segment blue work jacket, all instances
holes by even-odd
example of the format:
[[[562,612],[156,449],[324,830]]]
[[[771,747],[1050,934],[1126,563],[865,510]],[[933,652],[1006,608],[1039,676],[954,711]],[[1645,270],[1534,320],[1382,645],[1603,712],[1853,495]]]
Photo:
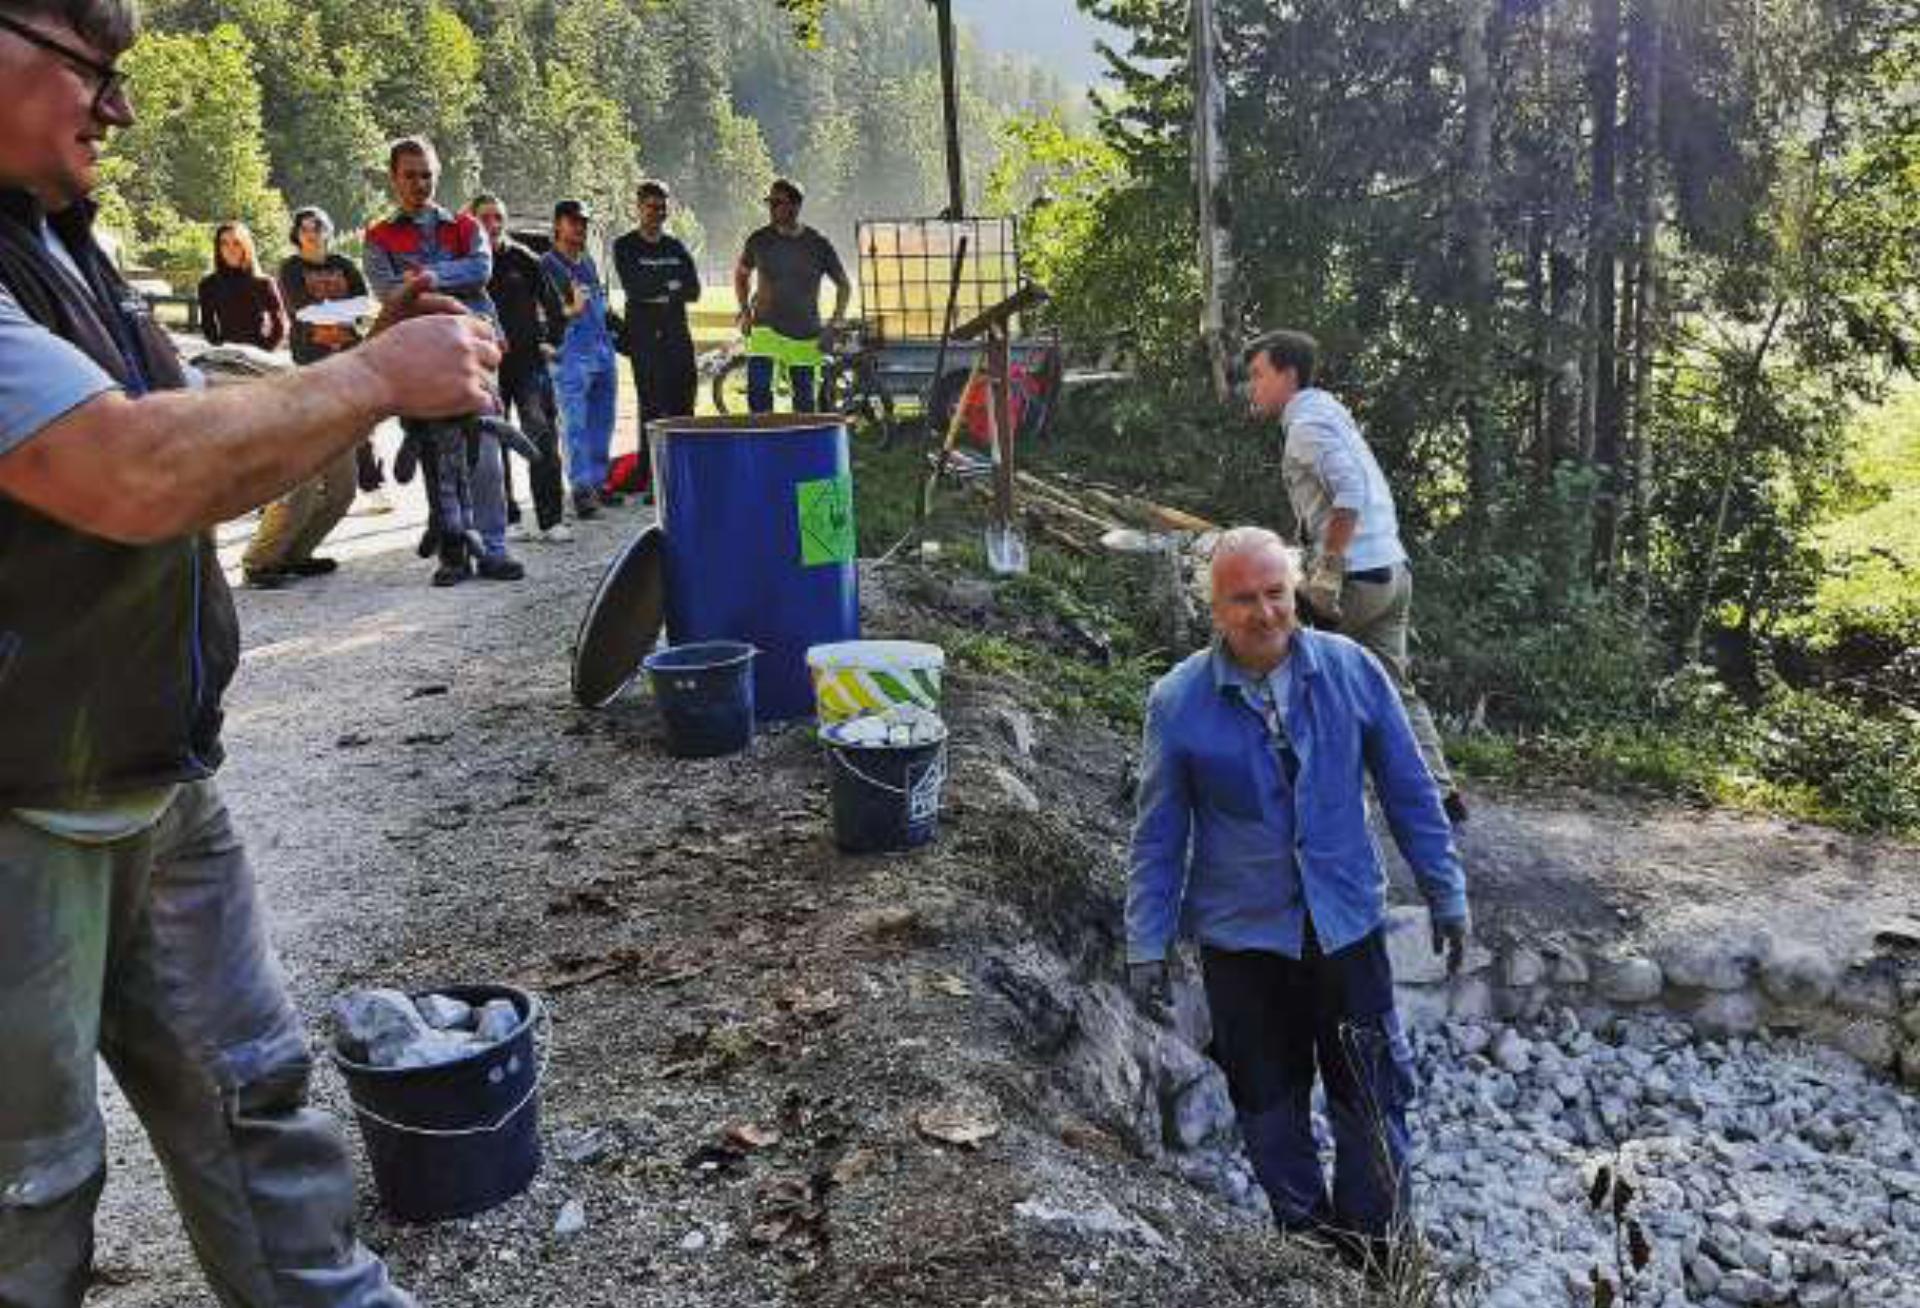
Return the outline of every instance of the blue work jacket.
[[[1364,781],[1370,775],[1390,829],[1437,921],[1466,918],[1465,878],[1438,789],[1420,754],[1396,688],[1372,655],[1344,636],[1304,629],[1293,635],[1284,716],[1286,742],[1298,764],[1293,770],[1249,693],[1248,680],[1220,645],[1188,657],[1155,684],[1147,708],[1126,913],[1129,961],[1161,960],[1183,930],[1209,947],[1300,955],[1308,913],[1322,950],[1331,955],[1383,925],[1386,872],[1366,819]]]

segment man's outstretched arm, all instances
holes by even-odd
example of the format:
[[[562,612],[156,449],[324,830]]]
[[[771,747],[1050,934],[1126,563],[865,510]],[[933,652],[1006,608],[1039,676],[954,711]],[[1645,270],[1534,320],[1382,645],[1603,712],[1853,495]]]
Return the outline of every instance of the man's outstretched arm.
[[[360,347],[315,365],[258,382],[201,391],[166,391],[134,398],[116,390],[102,393],[61,415],[0,456],[0,493],[81,531],[129,544],[168,539],[213,526],[273,498],[310,476],[388,416],[451,417],[486,407],[488,374],[500,358],[487,324],[437,297],[413,294],[396,310],[418,314]]]

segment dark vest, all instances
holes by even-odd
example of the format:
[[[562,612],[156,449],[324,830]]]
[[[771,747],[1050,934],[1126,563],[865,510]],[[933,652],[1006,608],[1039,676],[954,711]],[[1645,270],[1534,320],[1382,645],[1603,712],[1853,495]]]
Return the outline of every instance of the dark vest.
[[[0,493],[0,809],[97,802],[130,789],[208,777],[220,762],[221,696],[238,660],[237,620],[210,536],[197,535],[150,545],[121,545],[74,530]],[[130,391],[184,387],[183,367],[169,340],[92,240],[92,206],[81,205],[48,219],[93,285],[83,285],[41,245],[38,205],[19,191],[0,191],[0,282],[27,315],[79,348]],[[32,437],[8,458],[33,458]]]

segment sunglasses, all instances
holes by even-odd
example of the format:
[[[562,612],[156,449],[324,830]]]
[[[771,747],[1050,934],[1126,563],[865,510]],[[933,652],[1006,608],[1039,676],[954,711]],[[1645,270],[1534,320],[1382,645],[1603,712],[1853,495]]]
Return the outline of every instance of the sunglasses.
[[[112,105],[126,106],[127,74],[111,63],[103,63],[16,20],[0,14],[0,30],[8,31],[31,44],[55,55],[96,80],[95,93],[89,109],[94,117],[104,118],[103,108]]]

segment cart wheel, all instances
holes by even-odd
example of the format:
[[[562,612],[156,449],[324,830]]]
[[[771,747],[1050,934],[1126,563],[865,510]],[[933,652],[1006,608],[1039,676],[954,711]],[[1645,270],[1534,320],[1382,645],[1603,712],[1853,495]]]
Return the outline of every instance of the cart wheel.
[[[711,397],[715,411],[724,416],[745,414],[749,412],[747,396],[747,358],[743,355],[730,359],[713,377],[711,384]]]

